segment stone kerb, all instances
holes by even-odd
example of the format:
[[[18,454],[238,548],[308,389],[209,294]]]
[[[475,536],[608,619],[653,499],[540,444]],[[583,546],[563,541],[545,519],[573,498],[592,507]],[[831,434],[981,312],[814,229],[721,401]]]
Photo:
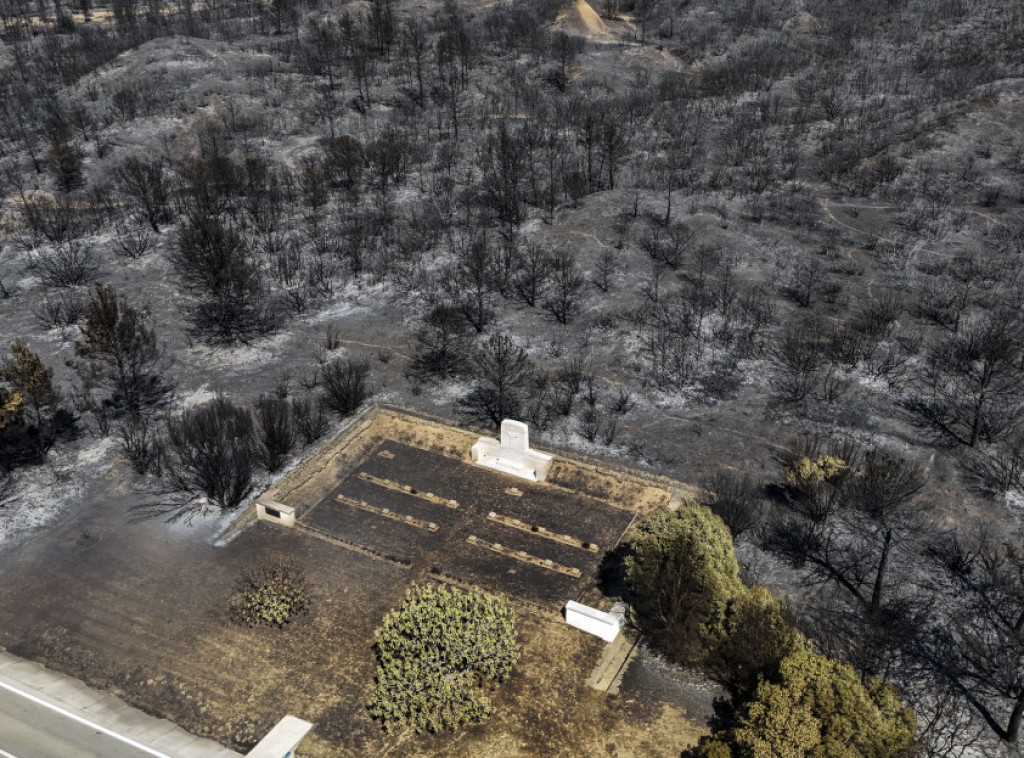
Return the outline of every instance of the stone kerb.
[[[312,728],[313,724],[290,715],[286,715],[250,752],[246,754],[247,758],[292,758],[298,744]]]

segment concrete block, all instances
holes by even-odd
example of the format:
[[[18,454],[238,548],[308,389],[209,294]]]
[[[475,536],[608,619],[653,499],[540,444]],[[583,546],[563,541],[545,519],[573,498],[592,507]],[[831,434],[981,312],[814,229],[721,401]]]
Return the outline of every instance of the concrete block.
[[[290,715],[286,715],[247,755],[247,758],[294,758],[296,748],[301,741],[313,726],[310,722],[302,720]]]
[[[265,495],[256,500],[257,516],[259,520],[263,520],[289,527],[293,527],[296,521],[295,516],[295,508],[276,501]]]
[[[622,619],[612,614],[603,612],[575,601],[568,601],[564,610],[566,622],[573,627],[594,635],[608,642],[613,641],[620,633],[623,623]]]

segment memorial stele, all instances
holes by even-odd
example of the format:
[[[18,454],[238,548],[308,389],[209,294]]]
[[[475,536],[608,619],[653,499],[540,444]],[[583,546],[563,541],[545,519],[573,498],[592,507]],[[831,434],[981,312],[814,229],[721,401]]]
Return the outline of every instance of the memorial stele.
[[[544,481],[553,460],[552,456],[530,449],[528,424],[510,419],[504,419],[501,424],[501,440],[481,436],[471,449],[471,455],[474,462],[479,465],[534,482]]]

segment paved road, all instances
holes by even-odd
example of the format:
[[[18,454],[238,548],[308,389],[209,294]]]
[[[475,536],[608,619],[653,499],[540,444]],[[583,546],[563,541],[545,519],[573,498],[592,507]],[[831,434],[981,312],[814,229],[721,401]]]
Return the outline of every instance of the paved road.
[[[34,700],[32,695],[16,694],[0,682],[0,756],[8,758],[153,758],[165,754],[140,746],[134,745],[122,738],[115,738],[96,725],[86,725],[60,710],[45,706]]]
[[[111,694],[90,689],[83,683],[37,664],[14,656],[0,649],[0,758],[241,758],[238,753],[226,749],[214,742],[191,735],[169,721],[153,717],[131,707]]]

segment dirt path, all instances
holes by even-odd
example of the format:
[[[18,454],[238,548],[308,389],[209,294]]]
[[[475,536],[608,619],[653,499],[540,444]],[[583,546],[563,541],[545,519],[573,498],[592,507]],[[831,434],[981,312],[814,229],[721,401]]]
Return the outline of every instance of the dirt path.
[[[389,345],[374,343],[370,343],[340,338],[336,340],[342,344],[351,345],[374,349],[381,351],[385,351],[398,356],[408,361],[412,360],[410,356],[396,349],[393,345]]]
[[[829,220],[836,225],[857,233],[868,236],[881,241],[896,245],[899,241],[848,224],[836,217],[832,208],[856,208],[868,210],[892,210],[897,206],[875,206],[841,203],[823,198],[818,198],[818,203]],[[916,248],[917,251],[949,259],[955,258],[957,254],[944,251],[936,250],[921,246]],[[976,215],[998,225],[1005,225],[1000,220],[979,211],[964,209],[960,209],[964,212]]]

